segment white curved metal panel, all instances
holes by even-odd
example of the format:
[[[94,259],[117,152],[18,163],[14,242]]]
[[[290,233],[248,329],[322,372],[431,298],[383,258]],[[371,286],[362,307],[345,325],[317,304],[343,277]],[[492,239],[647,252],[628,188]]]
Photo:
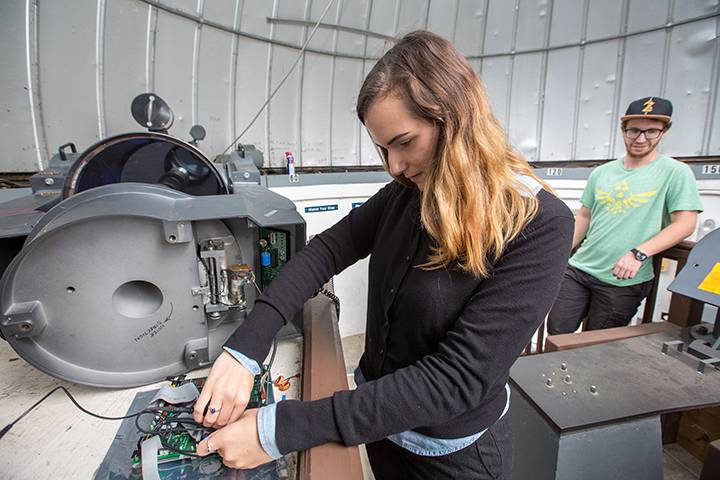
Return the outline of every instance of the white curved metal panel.
[[[111,135],[142,129],[131,116],[130,105],[133,98],[146,90],[146,35],[148,7],[133,0],[114,0],[106,3],[105,22],[105,34],[103,68],[103,78],[105,125],[107,134]]]
[[[636,31],[654,27],[660,25],[664,25],[668,19],[670,4],[670,0],[634,0],[629,2],[628,31]],[[685,3],[684,1],[674,3]]]
[[[97,3],[90,0],[83,0],[69,4],[58,2],[49,2],[40,4],[42,20],[38,21],[39,88],[42,114],[49,152],[57,151],[57,146],[73,141],[81,150],[99,139],[96,97],[96,85],[95,56],[96,38],[95,31],[97,10]]]
[[[614,120],[612,111],[615,86],[616,62],[618,51],[618,40],[589,45],[585,49],[581,86],[579,100],[577,107],[578,115],[576,119],[577,124],[576,147],[575,160],[608,158],[610,143],[610,131]]]
[[[284,150],[293,150],[299,162],[309,165],[378,165],[379,158],[351,109],[365,73],[403,32],[426,27],[451,39],[481,73],[497,113],[520,150],[541,161],[609,158],[624,153],[617,122],[629,101],[643,95],[665,95],[676,104],[676,123],[664,146],[673,155],[720,155],[718,84],[719,70],[718,22],[719,0],[335,0],[308,47],[320,52],[307,54],[269,105],[239,141],[254,144],[264,152],[270,166],[284,166]],[[154,91],[166,99],[175,112],[176,123],[171,132],[185,139],[192,123],[204,123],[209,137],[200,146],[211,156],[218,154],[246,127],[298,57],[298,51],[327,5],[328,0],[162,0],[86,0],[70,3],[11,0],[1,3],[0,37],[5,47],[2,100],[5,107],[0,121],[8,152],[0,171],[37,170],[61,142],[75,141],[82,150],[101,136],[137,129],[129,114],[129,100],[142,91]],[[309,54],[319,59],[306,65]]]
[[[551,29],[550,40],[550,46],[554,47],[559,45],[563,45],[580,41],[583,29],[584,21],[584,10],[588,0],[581,1],[577,0],[552,0],[552,12],[551,21],[554,28]]]
[[[518,11],[517,39],[515,49],[520,50],[542,48],[544,44],[544,35],[546,24],[548,20],[549,0],[534,0],[520,3]]]
[[[397,27],[397,35],[401,35],[415,30],[426,29],[428,24],[429,0],[402,0],[400,3],[400,8]]]
[[[577,74],[579,59],[579,52],[577,48],[573,49],[568,48],[550,52],[548,58],[548,81],[546,85],[543,114],[542,144],[541,159],[550,161],[565,160],[572,157],[573,135],[573,121],[575,109],[575,94],[577,90]]]
[[[2,138],[7,157],[2,159],[1,171],[33,171],[43,166],[39,160],[48,154],[42,150],[38,156],[33,125],[33,113],[28,106],[32,93],[32,86],[28,80],[29,68],[27,50],[23,48],[5,48],[0,58],[0,106],[2,113],[0,120],[0,138]],[[23,46],[26,42],[27,26],[26,22],[28,7],[24,2],[1,2],[0,7],[0,44],[5,45]]]
[[[455,14],[446,6],[445,11],[451,13],[454,24],[455,24],[453,37],[446,37],[451,39],[459,50],[464,54],[470,56],[479,55],[483,53],[485,40],[487,29],[487,7],[489,0],[459,0]],[[438,1],[441,4],[446,3],[441,0]]]
[[[161,10],[157,11],[157,30],[154,37],[150,37],[150,41],[154,41],[154,61],[152,67],[154,91],[168,103],[174,112],[174,123],[170,132],[181,137],[189,131],[193,124],[192,112],[193,98],[196,93],[193,89],[194,42],[196,23]],[[188,8],[189,2],[179,2],[172,5],[177,8],[183,7]]]
[[[623,3],[630,0],[587,0],[589,4],[587,22],[587,31],[585,39],[589,40],[617,35],[622,32],[623,12]]]
[[[331,164],[329,155],[331,107],[329,93],[332,80],[332,57],[323,56],[309,53],[305,57],[303,89],[303,104],[302,111],[303,117],[302,166],[326,166]]]
[[[237,142],[245,144],[253,144],[259,149],[265,151],[265,118],[267,110],[262,112],[254,123],[250,127],[250,122],[263,104],[265,97],[267,79],[265,73],[268,54],[270,46],[263,42],[247,39],[239,38],[236,69],[237,69],[235,84],[235,108],[236,116],[235,127],[231,140],[236,138],[249,126],[248,130]]]
[[[203,28],[200,39],[197,87],[197,102],[198,108],[196,121],[206,129],[207,135],[204,141],[200,143],[201,148],[207,152],[221,153],[233,138],[228,138],[228,124],[233,113],[230,107],[230,89],[234,88],[231,84],[231,68],[234,67],[231,56],[233,36],[225,32],[207,28]],[[183,138],[189,138],[186,132],[175,132]]]
[[[440,0],[431,0],[429,5],[427,29],[452,41],[455,37],[459,6],[459,0],[446,1]],[[456,45],[463,53],[468,54],[465,50],[462,50],[460,46]],[[473,51],[469,54],[477,53]]]
[[[516,56],[513,70],[512,91],[509,116],[510,120],[509,129],[511,143],[530,161],[538,161],[538,151],[537,136],[540,81],[539,73],[542,59],[540,53]]]
[[[716,19],[707,19],[697,25],[685,25],[674,28],[672,32],[668,62],[670,66],[668,74],[666,97],[671,99],[674,105],[673,126],[668,137],[664,141],[664,147],[668,152],[685,151],[685,155],[700,155],[702,151],[704,129],[697,126],[705,123],[710,96],[710,85],[715,51],[718,47],[718,41],[714,30],[717,24]]]
[[[515,25],[516,9],[515,4],[517,0],[512,1],[504,0],[489,0],[486,12],[487,20],[484,43],[484,54],[506,54],[514,48],[513,41],[515,30]]]
[[[507,125],[508,118],[507,101],[510,90],[511,80],[511,59],[508,57],[493,57],[483,60],[482,67],[482,79],[493,106],[493,111],[503,125]]]
[[[717,11],[720,5],[719,0],[681,0],[683,1],[674,0],[674,5],[673,20],[676,22],[712,13]]]
[[[361,86],[362,77],[362,66],[360,62],[344,59],[337,59],[333,84],[335,84],[332,107],[332,134],[331,138],[332,144],[332,165],[355,165],[360,163],[357,129],[358,120],[356,110],[357,94]]]

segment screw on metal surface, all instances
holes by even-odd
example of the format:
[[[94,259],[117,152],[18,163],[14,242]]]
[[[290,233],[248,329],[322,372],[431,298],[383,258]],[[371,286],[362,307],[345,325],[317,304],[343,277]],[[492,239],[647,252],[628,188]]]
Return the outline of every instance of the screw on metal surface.
[[[567,364],[563,362],[564,363],[561,363],[560,369],[563,371],[567,371]]]
[[[570,375],[566,375],[563,380],[565,383],[569,384],[573,383],[572,382]]]
[[[27,332],[31,330],[32,328],[31,324],[27,323],[24,323],[20,325],[20,329],[25,332]]]
[[[171,244],[172,243],[176,242],[177,238],[175,235],[170,235],[168,236],[168,240]]]
[[[545,383],[547,387],[552,388],[553,386],[553,384],[552,379],[548,378]]]
[[[53,178],[48,178],[50,177],[46,178],[45,177],[44,183],[47,185],[53,185],[55,182]]]
[[[595,385],[591,385],[589,389],[590,393],[593,394],[597,394],[597,387]]]
[[[243,174],[243,178],[248,179],[250,178],[250,173],[248,172],[244,172]]]

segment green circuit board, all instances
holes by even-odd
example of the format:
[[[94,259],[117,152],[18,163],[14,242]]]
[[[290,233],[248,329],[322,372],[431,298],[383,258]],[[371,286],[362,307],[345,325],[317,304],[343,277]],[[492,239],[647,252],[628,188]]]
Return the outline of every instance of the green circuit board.
[[[289,260],[290,258],[290,235],[288,231],[271,228],[260,228],[261,252],[261,259],[264,253],[269,256],[269,265],[263,265],[261,260],[261,280],[263,290],[267,287],[274,279]]]
[[[247,408],[258,408],[272,402],[271,375],[264,369],[259,375],[255,376],[255,380]],[[196,446],[196,441],[190,434],[184,433],[170,433],[163,441],[163,446],[168,446],[176,450],[188,452],[195,452]],[[169,448],[162,448],[158,450],[157,459],[159,466],[193,458],[192,456],[177,452]],[[132,468],[132,474],[130,478],[142,479],[141,470],[141,460],[140,443],[151,436],[138,432],[140,437],[131,458]],[[163,410],[153,418],[147,430],[153,430],[162,424],[169,424],[173,422],[173,417],[177,414],[171,411]],[[201,392],[207,377],[185,380],[184,376],[170,382],[172,386],[176,387],[191,381]],[[160,478],[164,478],[163,469],[159,469]],[[263,390],[261,383],[264,380],[266,384]],[[169,468],[168,472],[173,471]]]

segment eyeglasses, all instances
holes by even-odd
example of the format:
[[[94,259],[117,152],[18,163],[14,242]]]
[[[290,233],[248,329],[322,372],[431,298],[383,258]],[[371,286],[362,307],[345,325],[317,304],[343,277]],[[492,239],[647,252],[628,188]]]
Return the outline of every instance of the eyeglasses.
[[[630,127],[623,130],[626,137],[633,140],[637,139],[642,134],[644,134],[647,140],[652,140],[658,138],[665,129],[660,129],[654,128],[642,130],[642,129]]]

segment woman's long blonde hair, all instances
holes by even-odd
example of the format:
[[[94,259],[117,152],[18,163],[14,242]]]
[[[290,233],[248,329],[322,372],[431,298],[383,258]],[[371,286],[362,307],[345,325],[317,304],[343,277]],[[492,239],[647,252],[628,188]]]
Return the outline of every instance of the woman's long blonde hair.
[[[417,31],[407,35],[380,59],[365,79],[358,98],[357,113],[363,125],[370,106],[374,101],[392,95],[402,98],[412,113],[435,124],[438,129],[438,143],[434,165],[424,185],[421,204],[421,218],[423,226],[434,241],[435,246],[423,268],[432,269],[455,266],[480,278],[488,277],[490,267],[500,256],[509,242],[517,236],[538,210],[538,202],[534,194],[517,179],[517,175],[526,175],[535,179],[549,191],[550,187],[538,179],[525,159],[509,145],[505,132],[494,115],[483,85],[468,62],[448,41],[428,31]],[[407,186],[414,185],[400,175],[394,179]]]

